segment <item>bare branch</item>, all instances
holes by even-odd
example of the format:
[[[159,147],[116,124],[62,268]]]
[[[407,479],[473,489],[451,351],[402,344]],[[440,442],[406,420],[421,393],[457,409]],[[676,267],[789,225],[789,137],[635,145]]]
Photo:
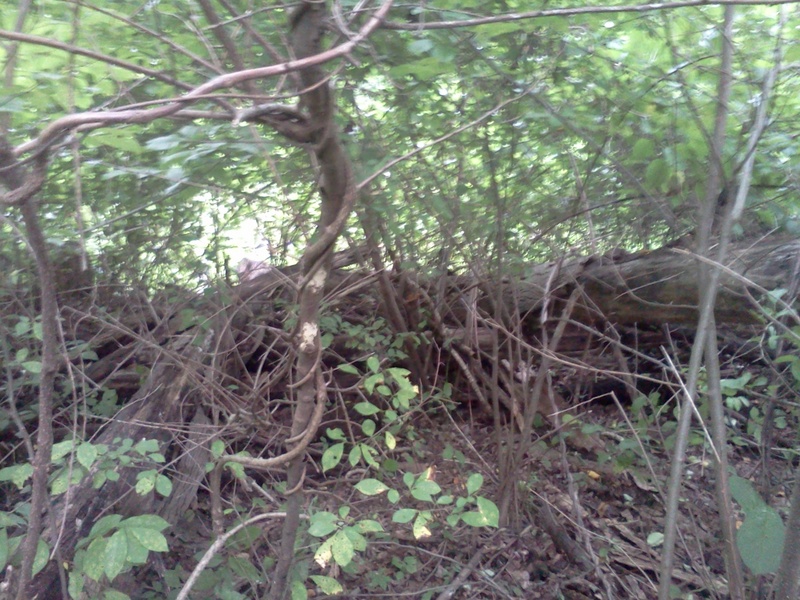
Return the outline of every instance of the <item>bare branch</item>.
[[[415,31],[465,28],[491,24],[544,18],[558,16],[569,16],[591,14],[639,13],[670,10],[687,7],[740,5],[741,6],[795,4],[797,0],[719,0],[711,3],[706,0],[680,0],[675,2],[651,3],[638,5],[602,6],[591,6],[529,11],[503,14],[494,16],[471,18],[460,20],[417,23],[406,23],[391,21],[384,23],[383,28],[393,30]]]

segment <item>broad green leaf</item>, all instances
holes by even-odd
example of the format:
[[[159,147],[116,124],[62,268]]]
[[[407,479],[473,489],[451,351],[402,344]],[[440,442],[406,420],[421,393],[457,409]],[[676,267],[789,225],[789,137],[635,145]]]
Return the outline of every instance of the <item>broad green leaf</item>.
[[[365,479],[356,484],[355,488],[362,493],[368,496],[376,495],[384,492],[390,488],[377,479]]]
[[[431,532],[427,525],[433,520],[432,514],[428,511],[420,511],[414,521],[412,528],[412,532],[416,540],[417,539],[423,539],[431,536]]]
[[[162,496],[167,497],[171,494],[173,487],[171,480],[166,476],[162,474],[159,474],[156,479],[155,484],[155,488],[158,493]]]
[[[145,439],[140,441],[135,445],[133,449],[139,454],[144,455],[151,453],[158,452],[159,448],[159,444],[157,440],[151,439]]]
[[[230,556],[227,560],[227,565],[236,576],[252,582],[258,581],[261,578],[258,570],[254,566],[248,556]]]
[[[343,531],[338,531],[331,539],[331,548],[332,556],[338,565],[343,566],[349,565],[353,558],[355,551],[352,541]]]
[[[333,596],[343,593],[344,589],[340,583],[335,579],[331,577],[320,575],[310,575],[309,577],[324,595]]]
[[[361,533],[370,533],[381,532],[384,530],[381,524],[377,521],[368,519],[364,519],[355,524],[355,529]]]
[[[33,465],[27,464],[17,465],[0,469],[0,482],[5,481],[11,481],[20,489],[24,488],[25,482],[33,475]]]
[[[403,508],[396,511],[395,512],[392,517],[392,521],[401,524],[410,522],[416,515],[418,511],[416,509],[408,508]]]
[[[120,527],[136,529],[152,529],[158,531],[162,531],[170,526],[169,522],[156,515],[147,514],[133,517],[126,519],[120,523]]]
[[[421,55],[426,53],[430,51],[434,45],[430,39],[424,38],[414,40],[407,45],[408,49],[410,53],[417,55]]]
[[[152,470],[150,471],[142,472],[138,474],[137,479],[138,479],[135,487],[136,491],[139,495],[145,495],[149,493],[154,489],[155,485],[156,471]]]
[[[113,581],[116,576],[121,573],[126,563],[128,548],[127,536],[125,530],[119,530],[110,537],[106,546],[104,570],[109,581]]]
[[[342,532],[350,541],[354,550],[357,551],[362,551],[366,549],[367,543],[366,539],[356,528],[352,527],[346,527],[342,529]]]
[[[376,424],[373,420],[369,419],[365,419],[361,425],[362,431],[365,436],[370,437],[375,433],[376,428]]]
[[[66,440],[58,443],[53,444],[51,451],[51,461],[55,461],[59,460],[67,455],[72,451],[75,446],[75,440]]]
[[[468,495],[472,495],[479,490],[482,486],[484,481],[483,476],[479,473],[474,473],[469,476],[467,480],[466,487]]]
[[[747,513],[744,522],[738,530],[736,536],[737,546],[745,564],[756,576],[775,572],[780,564],[782,551],[785,539],[785,526],[777,512],[771,507],[765,505]]]
[[[649,158],[655,153],[655,145],[652,139],[646,138],[641,138],[634,144],[631,155],[634,160],[644,160]]]
[[[338,528],[338,518],[335,514],[325,511],[320,511],[312,515],[310,519],[309,534],[315,537],[324,537],[330,534]]]
[[[7,563],[9,552],[8,540],[7,531],[5,527],[1,527],[0,530],[0,572],[4,571]]]
[[[40,374],[42,369],[42,363],[39,361],[26,361],[21,364],[25,369],[31,373],[36,374]]]
[[[49,555],[50,551],[49,546],[45,541],[40,539],[37,544],[37,547],[32,567],[32,575],[34,576],[43,570],[49,560]]]
[[[343,363],[338,366],[338,370],[342,371],[344,373],[355,375],[360,375],[360,373],[356,367],[351,364],[347,363]]]
[[[137,565],[146,564],[149,556],[149,550],[143,546],[133,535],[126,535],[128,544],[127,553],[127,559],[130,564]]]
[[[351,466],[354,467],[359,463],[362,457],[362,444],[356,444],[351,450],[348,457],[348,461]]]
[[[370,402],[360,402],[353,406],[354,410],[363,416],[371,416],[377,414],[381,410]]]
[[[370,371],[374,374],[378,373],[380,369],[380,360],[374,355],[372,355],[367,358],[367,366]]]
[[[79,463],[87,470],[91,468],[98,455],[97,449],[90,442],[83,442],[78,447],[76,453],[76,457]]]
[[[126,528],[127,533],[132,536],[145,548],[151,551],[160,552],[168,552],[168,545],[165,536],[157,530],[148,528]]]
[[[96,538],[90,543],[83,560],[83,571],[89,578],[95,581],[99,581],[104,572],[105,564],[105,552],[108,541],[106,538]]]
[[[121,522],[123,517],[117,514],[112,514],[103,517],[94,524],[88,536],[89,539],[101,537],[116,527]]]
[[[364,383],[364,387],[368,393],[372,393],[376,385],[383,383],[384,379],[384,375],[381,373],[371,375],[365,379]]]
[[[325,472],[336,466],[340,463],[344,449],[344,443],[336,443],[325,450],[322,457],[321,461],[323,472]]]
[[[291,600],[307,600],[308,596],[308,593],[305,586],[303,582],[298,580],[293,580],[290,587],[291,593]]]
[[[729,485],[733,499],[742,507],[743,512],[747,514],[751,511],[767,506],[750,481],[733,474],[729,479]]]
[[[663,191],[667,185],[670,173],[670,167],[666,160],[662,158],[657,158],[650,163],[647,168],[645,174],[645,182],[648,188],[656,190]]]
[[[410,490],[413,497],[419,500],[429,502],[433,501],[433,495],[439,494],[441,491],[441,487],[434,481],[423,479],[419,479]]]
[[[216,459],[220,458],[225,451],[226,445],[221,439],[217,439],[212,442],[211,447],[211,453],[213,458]]]

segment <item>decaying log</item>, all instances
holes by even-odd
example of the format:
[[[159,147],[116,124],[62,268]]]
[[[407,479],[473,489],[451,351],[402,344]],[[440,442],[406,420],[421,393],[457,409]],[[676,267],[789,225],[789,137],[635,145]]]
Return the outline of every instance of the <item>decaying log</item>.
[[[699,259],[689,249],[666,247],[654,251],[631,254],[620,253],[535,266],[528,277],[506,285],[505,300],[508,307],[519,314],[538,319],[545,299],[564,302],[576,287],[582,288],[583,298],[572,317],[590,323],[604,320],[614,324],[695,324],[697,319]],[[756,299],[761,299],[760,289],[769,291],[790,287],[800,252],[800,241],[796,238],[780,239],[767,238],[754,242],[740,242],[733,247],[723,267],[716,309],[717,323],[745,324],[758,322]]]

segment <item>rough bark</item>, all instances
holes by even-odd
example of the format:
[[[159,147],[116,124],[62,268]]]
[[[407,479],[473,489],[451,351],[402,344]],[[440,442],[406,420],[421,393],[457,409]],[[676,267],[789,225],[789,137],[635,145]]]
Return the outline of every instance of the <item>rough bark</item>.
[[[630,254],[620,252],[602,256],[534,266],[528,276],[510,284],[506,296],[507,305],[520,314],[538,319],[545,300],[565,301],[577,286],[582,290],[583,301],[579,302],[573,318],[590,323],[605,320],[615,324],[692,324],[697,322],[699,260],[690,250],[678,247],[666,247],[655,251]],[[751,324],[759,321],[757,299],[763,299],[763,292],[789,287],[794,262],[800,250],[800,240],[793,238],[766,238],[754,242],[743,241],[732,247],[728,263],[715,268],[723,269],[715,314],[717,323]]]

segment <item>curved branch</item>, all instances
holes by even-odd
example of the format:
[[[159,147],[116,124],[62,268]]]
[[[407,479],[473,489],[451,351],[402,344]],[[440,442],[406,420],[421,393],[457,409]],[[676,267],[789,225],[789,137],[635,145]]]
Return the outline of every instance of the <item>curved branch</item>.
[[[415,31],[464,28],[491,24],[560,16],[570,16],[588,14],[641,13],[670,10],[687,7],[739,5],[745,6],[764,5],[769,6],[785,4],[795,4],[797,0],[719,0],[712,2],[705,0],[679,0],[674,2],[654,3],[635,5],[607,6],[591,6],[529,11],[459,20],[431,22],[427,23],[403,23],[391,21],[384,24],[383,28],[393,30]]]
[[[149,76],[182,89],[191,90],[192,86],[174,79],[156,70],[145,67],[104,54],[59,41],[44,37],[5,30],[0,30],[0,38],[58,49],[70,54],[84,56],[90,58],[140,74]]]
[[[234,72],[218,76],[188,92],[183,97],[165,100],[166,105],[158,108],[139,110],[125,110],[116,112],[94,111],[64,116],[54,121],[43,130],[37,138],[19,146],[14,149],[16,156],[32,151],[47,144],[60,137],[66,131],[84,125],[98,125],[128,123],[148,123],[160,118],[171,116],[187,105],[195,102],[211,92],[224,88],[232,87],[250,80],[280,75],[323,64],[349,53],[382,23],[392,4],[392,0],[385,0],[356,36],[341,45],[308,57],[289,61],[280,64]],[[0,31],[0,37],[16,38],[8,36],[24,35]],[[53,47],[64,44],[43,38],[37,38],[51,43]],[[37,36],[24,36],[28,38]]]

